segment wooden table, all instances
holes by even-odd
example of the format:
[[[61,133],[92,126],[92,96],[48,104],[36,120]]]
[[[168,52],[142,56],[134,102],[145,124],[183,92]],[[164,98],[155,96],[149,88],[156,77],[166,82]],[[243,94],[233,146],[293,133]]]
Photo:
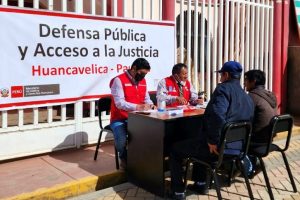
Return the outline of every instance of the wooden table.
[[[168,167],[164,159],[169,155],[171,145],[175,142],[196,136],[200,131],[202,124],[201,116],[202,118],[204,111],[203,109],[195,109],[197,110],[190,111],[180,115],[172,116],[165,114],[151,113],[150,115],[146,115],[134,113],[129,113],[128,122],[128,130],[129,134],[128,139],[128,154],[127,169],[129,181],[146,190],[162,197],[165,195],[165,172]]]

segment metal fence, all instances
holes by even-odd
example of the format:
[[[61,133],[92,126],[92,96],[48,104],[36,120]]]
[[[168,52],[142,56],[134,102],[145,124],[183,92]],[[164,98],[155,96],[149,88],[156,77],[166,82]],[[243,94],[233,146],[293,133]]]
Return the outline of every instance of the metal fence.
[[[179,14],[176,18],[177,32],[178,62],[185,62],[189,67],[189,78],[194,83],[196,90],[205,91],[207,94],[208,100],[218,81],[219,77],[214,72],[220,68],[225,61],[232,60],[239,61],[244,67],[244,71],[251,69],[260,69],[266,72],[267,76],[267,88],[272,88],[272,65],[273,19],[273,1],[265,0],[227,0],[223,1],[203,0],[186,1],[182,0],[177,2],[179,3]],[[240,83],[243,84],[243,79]]]

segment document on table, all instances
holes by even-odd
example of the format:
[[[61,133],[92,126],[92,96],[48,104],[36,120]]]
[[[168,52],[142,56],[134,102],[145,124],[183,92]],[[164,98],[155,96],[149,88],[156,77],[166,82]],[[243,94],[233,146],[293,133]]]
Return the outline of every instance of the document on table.
[[[195,107],[205,109],[207,106],[208,102],[204,102],[203,104],[199,104]]]
[[[142,111],[132,111],[135,113],[149,115],[149,114],[158,112],[155,108],[154,110],[152,109],[148,110]]]

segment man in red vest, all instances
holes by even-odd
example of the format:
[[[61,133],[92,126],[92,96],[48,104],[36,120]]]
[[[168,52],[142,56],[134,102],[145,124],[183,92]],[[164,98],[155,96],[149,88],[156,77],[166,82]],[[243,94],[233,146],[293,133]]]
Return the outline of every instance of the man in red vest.
[[[189,103],[192,105],[202,104],[203,103],[203,99],[198,99],[198,95],[192,85],[188,80],[188,72],[187,67],[186,65],[182,63],[177,63],[179,64],[174,65],[172,71],[172,75],[161,80],[158,85],[157,90],[157,99],[164,99],[166,102],[167,106],[171,107],[175,107],[181,105],[186,105]]]
[[[154,107],[153,103],[150,98],[147,90],[147,86],[145,78],[146,74],[150,71],[150,66],[147,60],[143,58],[137,58],[133,63],[130,70],[125,71],[123,74],[117,76],[110,81],[110,85],[112,97],[111,112],[110,121],[110,125],[114,135],[116,147],[119,153],[119,157],[121,161],[120,167],[125,168],[126,166],[127,152],[126,148],[127,134],[127,124],[128,112],[133,111],[141,111],[148,110]]]

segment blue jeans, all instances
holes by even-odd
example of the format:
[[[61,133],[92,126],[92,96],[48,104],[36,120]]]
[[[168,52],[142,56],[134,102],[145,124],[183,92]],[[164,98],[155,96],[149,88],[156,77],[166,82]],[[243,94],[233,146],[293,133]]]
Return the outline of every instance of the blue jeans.
[[[113,121],[110,125],[111,128],[113,132],[115,143],[116,148],[119,153],[119,158],[123,160],[127,160],[127,151],[126,147],[127,141],[127,120],[116,120],[118,121]]]

